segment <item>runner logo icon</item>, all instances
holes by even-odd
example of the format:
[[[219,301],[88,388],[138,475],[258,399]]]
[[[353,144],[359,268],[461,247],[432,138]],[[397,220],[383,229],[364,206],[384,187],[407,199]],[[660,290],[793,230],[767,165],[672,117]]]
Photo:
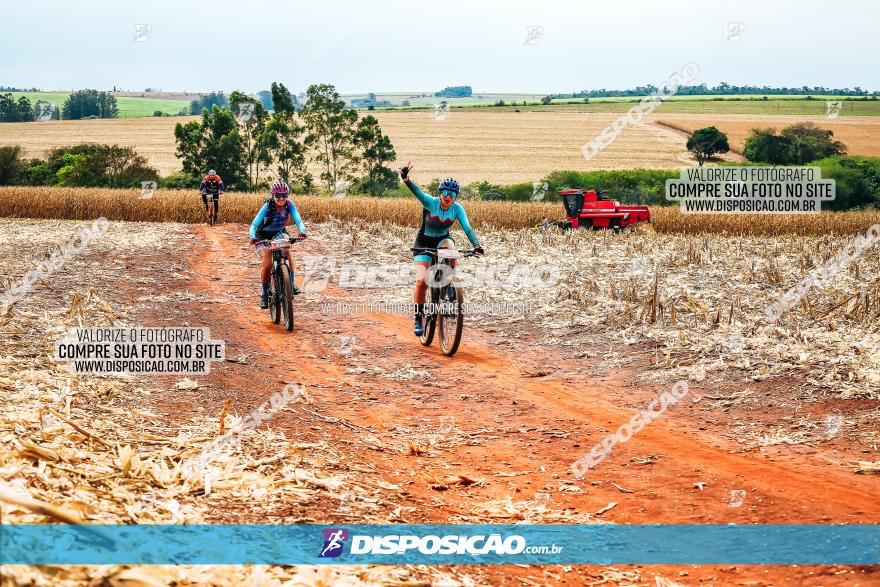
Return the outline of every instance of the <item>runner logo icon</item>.
[[[326,558],[337,557],[342,554],[345,542],[349,537],[349,531],[345,529],[340,529],[333,528],[322,530],[324,538],[322,550],[319,557]]]

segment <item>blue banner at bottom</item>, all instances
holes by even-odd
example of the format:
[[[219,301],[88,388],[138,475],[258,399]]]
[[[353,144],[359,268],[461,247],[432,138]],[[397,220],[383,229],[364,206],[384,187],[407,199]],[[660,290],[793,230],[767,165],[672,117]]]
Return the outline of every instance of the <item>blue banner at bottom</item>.
[[[880,525],[521,525],[510,525],[42,525],[0,525],[0,564],[74,565],[139,564],[551,564],[852,564],[865,565],[880,564]]]

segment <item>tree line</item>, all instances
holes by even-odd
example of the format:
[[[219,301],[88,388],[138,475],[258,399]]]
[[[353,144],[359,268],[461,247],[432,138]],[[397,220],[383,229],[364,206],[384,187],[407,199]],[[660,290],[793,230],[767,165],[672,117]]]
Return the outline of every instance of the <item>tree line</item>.
[[[816,95],[865,96],[880,96],[880,91],[869,92],[858,87],[852,88],[827,88],[823,86],[778,87],[747,85],[731,85],[721,81],[719,85],[710,87],[705,84],[685,86],[679,86],[676,91],[676,95],[803,95],[807,94]],[[584,90],[572,93],[550,94],[550,99],[608,97],[638,97],[650,95],[659,88],[650,84],[629,89],[604,89]]]
[[[302,106],[283,84],[273,82],[271,90],[271,111],[267,110],[265,96],[254,97],[234,90],[228,97],[219,92],[206,96],[211,106],[202,108],[200,119],[175,125],[176,154],[182,163],[182,172],[162,178],[143,156],[130,147],[86,143],[53,149],[45,159],[36,158],[26,159],[20,146],[0,147],[0,185],[49,185],[73,187],[139,187],[143,181],[155,181],[161,187],[190,189],[198,185],[199,179],[208,169],[216,169],[230,189],[263,190],[272,179],[283,179],[299,192],[310,192],[316,186],[308,165],[317,162],[321,170],[318,180],[325,190],[380,195],[398,187],[397,174],[385,165],[397,157],[388,135],[383,133],[376,118],[370,115],[360,118],[355,110],[349,109],[331,84],[312,85],[306,93],[307,103]],[[0,99],[0,112],[8,102],[32,119],[29,102]],[[79,108],[74,100],[69,108]]]
[[[880,206],[880,158],[847,156],[845,144],[834,140],[832,131],[820,128],[812,123],[796,123],[778,131],[767,128],[754,128],[745,142],[744,155],[751,165],[808,165],[820,167],[822,178],[836,180],[836,200],[822,204],[824,209],[845,210],[867,206]],[[552,199],[558,190],[589,188],[607,192],[608,196],[629,203],[657,205],[670,205],[665,199],[665,182],[679,177],[679,170],[643,169],[551,172],[542,181],[546,188],[542,192]],[[503,186],[484,182],[472,182],[463,189],[461,197],[465,199],[528,201],[535,197],[535,184],[530,182]],[[686,146],[700,165],[707,161],[717,160],[717,156],[729,151],[728,136],[714,126],[695,130],[689,137]],[[436,189],[436,182],[428,187]]]
[[[33,105],[27,96],[20,96],[16,101],[10,92],[0,95],[0,122],[20,122],[54,120],[64,119],[69,120],[96,118],[118,118],[119,112],[116,100],[110,93],[89,89],[73,91],[65,101],[60,111],[52,104],[44,100],[38,100]]]
[[[286,181],[297,191],[307,192],[313,189],[314,180],[308,168],[310,162],[317,162],[321,169],[319,181],[327,191],[353,190],[378,196],[397,186],[397,175],[384,164],[397,158],[390,139],[382,132],[377,119],[370,115],[359,119],[358,112],[348,108],[332,84],[311,85],[306,92],[306,103],[302,106],[282,83],[273,83],[271,87],[272,112],[268,110],[262,97],[249,96],[237,91],[231,93],[225,106],[215,102],[201,110],[201,120],[175,125],[176,154],[182,163],[181,183],[191,182],[209,169],[216,169],[229,187],[248,190],[262,189],[274,178]]]
[[[104,187],[121,188],[140,187],[144,181],[160,181],[158,170],[149,166],[147,160],[131,147],[115,145],[81,144],[52,149],[45,159],[35,158],[25,159],[21,147],[17,145],[0,147],[0,185],[24,185],[37,186],[42,185],[72,187]]]
[[[197,99],[190,102],[190,114],[195,115],[201,114],[202,110],[207,108],[209,111],[215,103],[219,108],[228,108],[229,104],[228,100],[224,93],[222,91],[218,92],[212,92]]]
[[[846,146],[840,141],[833,140],[833,131],[820,128],[811,122],[799,122],[784,128],[778,133],[772,128],[753,128],[745,141],[743,156],[751,162],[774,165],[803,165],[825,158],[846,154]],[[696,130],[690,136],[685,147],[693,154],[699,165],[729,151],[728,136],[713,126]]]
[[[449,98],[456,97],[468,97],[472,96],[472,86],[464,85],[462,86],[447,86],[442,90],[434,93],[434,97],[445,97]]]

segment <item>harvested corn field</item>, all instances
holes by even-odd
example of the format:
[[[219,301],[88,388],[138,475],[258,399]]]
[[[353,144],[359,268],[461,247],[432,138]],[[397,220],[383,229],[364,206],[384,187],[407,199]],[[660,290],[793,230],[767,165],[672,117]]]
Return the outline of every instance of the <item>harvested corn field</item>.
[[[0,126],[0,146],[21,145],[26,157],[44,157],[48,151],[54,148],[87,143],[114,144],[133,147],[148,160],[149,164],[159,170],[163,176],[180,170],[180,162],[175,156],[174,125],[178,122],[185,122],[196,117],[143,117],[139,118],[54,121],[42,122],[7,123]]]
[[[799,122],[812,122],[821,128],[834,131],[834,140],[842,141],[846,146],[848,155],[873,156],[880,156],[880,118],[870,117],[839,117],[832,119],[821,116],[762,116],[722,114],[707,116],[694,115],[664,114],[658,110],[656,120],[659,125],[665,125],[689,133],[697,129],[709,126],[715,126],[729,137],[730,147],[741,153],[747,138],[753,128],[773,128],[779,131],[786,127]]]
[[[579,149],[620,115],[612,113],[526,112],[454,109],[444,120],[434,120],[434,110],[373,112],[383,131],[390,137],[398,157],[397,166],[411,160],[418,162],[420,176],[426,179],[453,175],[463,182],[482,181],[503,184],[537,180],[558,169],[589,170],[593,169],[666,168],[677,167],[690,160],[681,138],[645,124],[629,129],[607,149],[588,163]],[[29,157],[42,156],[51,148],[89,142],[134,146],[163,176],[180,170],[180,162],[175,156],[174,124],[183,123],[195,117],[117,119],[4,124],[0,129],[0,145],[21,145]],[[316,177],[320,170],[313,166],[312,171]]]
[[[615,141],[588,162],[583,156],[580,148],[619,117],[622,113],[586,113],[557,110],[515,112],[511,110],[453,109],[443,120],[435,120],[433,110],[372,112],[394,145],[398,159],[392,166],[398,166],[410,161],[417,161],[420,177],[427,179],[453,175],[464,183],[479,181],[504,184],[539,180],[552,171],[566,169],[583,171],[601,169],[674,168],[695,163],[685,147],[686,137],[672,129],[689,132],[712,124],[729,135],[731,147],[741,152],[745,138],[752,128],[774,127],[778,129],[802,121],[810,121],[835,132],[835,138],[844,142],[852,155],[880,155],[880,117],[839,117],[833,120],[812,116],[780,116],[664,114],[662,106],[638,125],[627,127]],[[28,157],[44,156],[48,149],[88,142],[134,146],[163,176],[180,170],[180,161],[175,157],[174,124],[188,122],[196,117],[147,117],[133,119],[65,121],[38,123],[7,123],[0,126],[0,146],[21,145]],[[321,170],[312,165],[311,171],[317,177]],[[734,152],[724,159],[739,160]]]
[[[739,2],[735,10],[659,2],[527,5],[462,2],[431,6],[265,2],[215,13],[234,44],[217,44],[194,33],[205,7],[162,1],[95,11],[67,1],[42,11],[18,2],[3,12],[15,48],[0,86],[0,587],[866,587],[880,583],[880,155],[879,70],[870,66],[880,5],[819,7]],[[740,153],[750,130],[799,124],[781,136],[766,132]],[[193,49],[221,54],[219,67],[193,55]]]
[[[776,323],[766,322],[763,308],[846,243],[846,238],[689,236],[645,233],[568,233],[482,229],[489,258],[464,260],[479,277],[491,265],[496,282],[475,283],[464,294],[478,310],[466,318],[464,343],[453,360],[417,343],[408,314],[354,309],[405,304],[411,297],[410,281],[370,287],[342,267],[407,266],[413,229],[396,225],[335,220],[309,224],[311,238],[296,251],[297,283],[308,277],[308,257],[333,261],[327,285],[296,298],[296,330],[292,337],[256,308],[258,263],[242,225],[194,226],[110,221],[109,231],[0,315],[0,431],[0,471],[5,471],[0,513],[12,522],[78,521],[84,523],[217,523],[259,520],[270,523],[659,523],[853,523],[878,513],[876,501],[880,413],[877,408],[879,266],[875,249]],[[678,577],[681,567],[570,567],[564,571],[525,565],[512,567],[278,567],[69,567],[54,571],[56,584],[144,582],[225,585],[237,583],[502,585],[653,584],[655,577]],[[100,377],[77,375],[53,357],[54,340],[73,325],[184,325],[208,326],[212,338],[226,340],[226,359],[207,376]],[[7,288],[84,224],[53,220],[0,220],[0,266]],[[684,378],[690,383],[689,395],[665,416],[619,447],[583,480],[572,477],[572,462],[673,381]],[[189,480],[180,471],[184,462],[290,381],[304,386],[309,395],[291,404],[212,463],[209,475]],[[871,567],[723,567],[708,565],[687,568],[691,581],[769,581],[778,585],[807,572],[822,575],[830,586],[877,580]],[[510,277],[516,265],[557,276],[551,287],[526,287]],[[47,580],[47,569],[14,566],[7,574],[17,583]],[[731,507],[731,493],[746,497]]]

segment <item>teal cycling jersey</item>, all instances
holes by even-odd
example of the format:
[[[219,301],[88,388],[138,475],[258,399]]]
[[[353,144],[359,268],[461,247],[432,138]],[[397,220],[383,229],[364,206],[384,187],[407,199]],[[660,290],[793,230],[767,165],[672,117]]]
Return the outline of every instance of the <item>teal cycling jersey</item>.
[[[268,232],[280,232],[286,227],[288,219],[292,219],[300,233],[306,233],[306,229],[294,203],[288,198],[283,206],[277,206],[270,200],[265,203],[256,216],[251,224],[249,233],[251,238],[255,238],[258,230],[262,230]]]
[[[446,211],[440,207],[440,198],[430,196],[422,191],[412,180],[406,180],[405,184],[419,200],[424,209],[424,213],[419,234],[431,237],[441,237],[448,236],[450,228],[457,220],[474,248],[479,246],[479,242],[470,224],[466,213],[462,205],[457,202],[453,202]]]

